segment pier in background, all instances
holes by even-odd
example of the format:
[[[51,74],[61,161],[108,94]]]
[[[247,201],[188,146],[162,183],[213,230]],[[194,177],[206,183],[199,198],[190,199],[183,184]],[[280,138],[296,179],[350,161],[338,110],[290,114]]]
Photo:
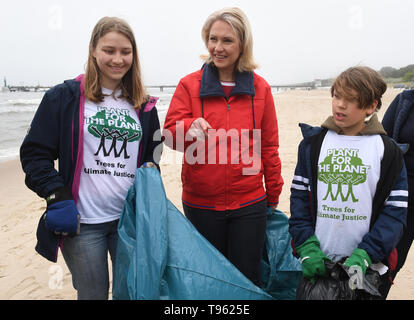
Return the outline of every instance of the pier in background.
[[[317,80],[312,82],[299,84],[287,85],[270,85],[271,88],[278,91],[283,90],[302,89],[307,90],[311,90],[317,88],[321,86]],[[7,86],[10,92],[38,92],[46,91],[52,87],[48,86],[39,86],[41,85],[33,86],[27,86],[23,85],[19,86],[11,86]],[[155,89],[159,89],[160,92],[162,92],[166,89],[172,89],[176,88],[176,85],[150,85],[146,88]]]

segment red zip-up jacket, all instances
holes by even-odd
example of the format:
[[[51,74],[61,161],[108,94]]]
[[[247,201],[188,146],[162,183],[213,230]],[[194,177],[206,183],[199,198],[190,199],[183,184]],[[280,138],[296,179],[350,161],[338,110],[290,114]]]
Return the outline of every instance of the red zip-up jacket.
[[[202,69],[186,76],[179,83],[171,101],[164,125],[163,135],[165,138],[164,143],[175,150],[184,151],[184,158],[181,175],[183,187],[182,201],[188,206],[218,211],[233,210],[267,199],[268,206],[277,205],[283,184],[281,173],[281,163],[278,153],[278,128],[275,107],[270,87],[264,79],[253,72],[236,73],[236,85],[228,98],[224,93],[215,66],[205,65]],[[212,127],[205,142],[183,141],[193,121],[202,116]]]

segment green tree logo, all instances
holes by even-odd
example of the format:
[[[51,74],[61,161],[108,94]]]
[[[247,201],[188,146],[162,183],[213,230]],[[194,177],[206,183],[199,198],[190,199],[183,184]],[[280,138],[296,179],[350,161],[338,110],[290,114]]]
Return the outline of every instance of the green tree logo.
[[[94,136],[100,139],[100,143],[95,155],[97,155],[102,151],[105,157],[110,156],[111,152],[113,152],[116,159],[123,154],[125,159],[131,158],[130,157],[127,152],[127,143],[129,142],[138,141],[142,135],[142,130],[140,124],[135,121],[129,114],[129,110],[113,109],[107,109],[102,107],[98,107],[99,111],[93,116],[87,119],[86,120],[88,125],[88,132]]]
[[[339,195],[342,201],[347,201],[351,196],[352,202],[358,202],[358,200],[355,196],[353,190],[353,186],[366,182],[367,176],[367,172],[370,166],[364,165],[358,155],[359,150],[355,149],[329,149],[323,162],[318,165],[318,180],[328,185],[327,193],[323,199],[324,201],[330,196],[333,201],[337,200]],[[345,184],[347,190],[344,196],[343,188]],[[333,186],[337,186],[335,194]]]

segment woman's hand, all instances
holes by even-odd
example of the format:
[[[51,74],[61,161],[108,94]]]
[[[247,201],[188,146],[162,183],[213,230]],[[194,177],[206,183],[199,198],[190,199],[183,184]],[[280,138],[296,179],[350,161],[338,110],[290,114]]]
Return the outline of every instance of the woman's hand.
[[[156,168],[157,170],[157,165],[156,167],[155,163],[151,162],[146,162],[140,167],[143,168]]]
[[[198,119],[194,120],[188,131],[188,133],[191,137],[199,139],[202,141],[205,141],[205,139],[208,135],[208,129],[212,129],[212,128],[208,122],[203,118],[196,118]]]

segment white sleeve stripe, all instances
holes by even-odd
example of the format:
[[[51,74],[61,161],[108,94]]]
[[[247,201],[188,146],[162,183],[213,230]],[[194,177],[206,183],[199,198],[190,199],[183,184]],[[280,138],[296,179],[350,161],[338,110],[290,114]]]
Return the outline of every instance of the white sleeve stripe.
[[[297,176],[295,175],[293,179],[294,180],[306,183],[307,184],[309,184],[309,179],[305,178],[301,176]]]
[[[386,205],[394,206],[398,207],[407,208],[408,206],[408,202],[406,201],[386,201],[385,204]]]
[[[390,196],[403,196],[408,197],[408,191],[406,190],[393,190],[392,192],[391,190]]]
[[[293,188],[299,190],[308,190],[308,187],[305,187],[305,186],[292,183],[291,188]]]

